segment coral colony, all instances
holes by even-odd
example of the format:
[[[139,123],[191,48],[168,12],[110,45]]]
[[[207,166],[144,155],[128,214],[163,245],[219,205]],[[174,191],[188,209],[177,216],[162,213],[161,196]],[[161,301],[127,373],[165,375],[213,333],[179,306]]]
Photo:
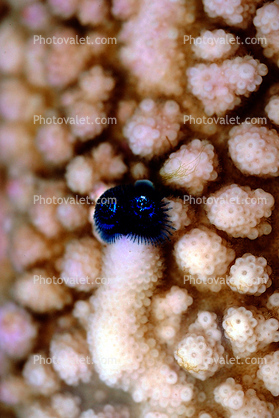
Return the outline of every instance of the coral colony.
[[[1,270],[0,295],[0,418],[279,418],[279,295],[278,289],[279,197],[279,41],[279,0],[3,0],[0,4],[0,256]]]

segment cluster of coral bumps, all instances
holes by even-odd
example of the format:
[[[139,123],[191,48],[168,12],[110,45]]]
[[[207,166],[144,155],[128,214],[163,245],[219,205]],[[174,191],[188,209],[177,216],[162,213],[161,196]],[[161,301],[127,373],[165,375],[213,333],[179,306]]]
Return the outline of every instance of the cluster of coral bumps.
[[[4,0],[0,2],[1,21],[0,26],[0,252],[1,273],[0,320],[0,417],[39,418],[256,418],[279,417],[279,309],[278,274],[279,220],[277,207],[279,194],[279,84],[275,84],[279,73],[279,1],[241,0]],[[101,240],[93,223],[94,203],[103,192],[116,185],[133,183],[140,179],[150,179],[164,196],[174,231],[169,241],[161,247],[122,238],[108,245]]]

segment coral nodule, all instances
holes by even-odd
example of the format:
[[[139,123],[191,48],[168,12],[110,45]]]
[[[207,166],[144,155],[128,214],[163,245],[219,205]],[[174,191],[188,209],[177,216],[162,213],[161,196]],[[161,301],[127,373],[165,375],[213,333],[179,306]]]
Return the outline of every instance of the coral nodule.
[[[96,203],[96,208],[94,214],[94,219],[98,233],[105,242],[110,243],[123,236],[130,238],[135,241],[153,244],[157,244],[167,239],[171,232],[172,227],[167,213],[168,209],[168,203],[164,202],[149,180],[139,180],[133,185],[116,186],[104,192],[99,198]]]

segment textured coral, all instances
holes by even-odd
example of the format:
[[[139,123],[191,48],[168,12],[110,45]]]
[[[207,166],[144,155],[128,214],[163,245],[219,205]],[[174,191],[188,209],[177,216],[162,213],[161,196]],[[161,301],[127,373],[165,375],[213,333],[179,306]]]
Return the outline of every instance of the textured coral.
[[[207,61],[216,61],[222,58],[224,59],[233,54],[237,48],[236,39],[234,35],[230,33],[228,33],[221,29],[211,31],[203,31],[199,37],[195,39],[195,42],[192,47],[193,51],[197,57]]]
[[[207,199],[206,206],[207,215],[212,224],[218,228],[226,232],[234,237],[247,237],[251,239],[255,239],[259,236],[271,233],[271,225],[265,221],[271,214],[274,203],[274,199],[272,195],[261,189],[252,190],[247,186],[243,187],[233,184],[229,186],[225,186]]]
[[[239,418],[249,416],[257,418],[263,417],[267,418],[271,418],[273,409],[272,405],[260,400],[257,396],[254,390],[250,389],[248,391],[244,392],[241,385],[235,383],[235,380],[232,378],[228,378],[225,382],[218,386],[214,391],[214,395],[216,402],[220,403],[229,413],[230,418]]]
[[[159,343],[155,340],[151,325],[147,321],[148,308],[150,304],[150,297],[155,286],[162,275],[162,264],[160,260],[160,253],[158,249],[149,245],[139,244],[135,246],[127,238],[123,238],[107,248],[104,260],[103,275],[107,280],[107,284],[99,288],[92,301],[95,312],[91,317],[89,327],[88,340],[94,362],[101,379],[110,385],[127,389],[131,392],[134,401],[139,402],[147,401],[156,410],[163,408],[170,414],[174,414],[178,408],[183,413],[183,405],[191,400],[193,395],[192,386],[178,371],[173,358],[166,357]],[[124,250],[126,254],[125,264],[122,263],[120,255]]]
[[[150,90],[165,94],[179,94],[183,91],[179,79],[180,81],[185,60],[183,52],[179,47],[179,32],[184,24],[193,22],[195,18],[191,2],[187,5],[181,0],[173,2],[166,0],[159,2],[151,2],[143,0],[139,8],[139,12],[134,16],[124,25],[120,34],[120,40],[127,44],[121,49],[121,58],[124,63],[138,79],[139,83],[138,88],[139,90],[149,94]]]
[[[66,245],[65,252],[61,265],[61,276],[67,286],[76,288],[77,290],[90,291],[98,285],[98,280],[97,280],[101,270],[101,251],[99,243],[94,239],[90,237],[84,237],[79,240],[72,240]]]
[[[26,406],[20,413],[20,418],[39,418],[37,417],[46,418],[78,418],[80,414],[80,406],[81,400],[78,396],[74,396],[70,393],[57,393],[52,396],[45,401],[35,401]]]
[[[279,416],[278,353],[279,331],[278,253],[279,94],[278,73],[279,51],[279,0],[1,0],[0,8],[0,227],[0,416],[4,418],[209,418],[232,417],[275,418]],[[168,240],[155,246],[123,237],[110,244],[102,240],[94,221],[101,208],[108,227],[115,220],[123,226],[146,236],[158,227],[162,231],[170,223]],[[122,199],[120,191],[134,189],[136,180],[150,180],[164,216],[158,224],[143,194]],[[117,202],[103,202],[102,194],[118,186]],[[144,221],[147,211],[152,218],[147,232]]]
[[[206,12],[209,16],[213,18],[218,17],[222,17],[228,25],[238,26],[242,28],[246,28],[251,18],[255,12],[257,3],[260,3],[260,0],[224,0],[221,2],[218,0],[203,0],[204,7]]]
[[[219,291],[222,286],[222,280],[217,279],[225,275],[229,265],[234,258],[235,254],[233,250],[227,247],[225,241],[215,233],[205,228],[203,229],[199,229],[195,228],[181,237],[176,243],[174,249],[174,253],[177,263],[181,269],[186,275],[185,279],[196,286],[201,290],[205,289],[209,289],[212,291]],[[216,278],[216,280],[212,280],[212,278]]]
[[[181,321],[181,317],[183,313],[187,311],[188,307],[194,302],[191,296],[189,296],[187,291],[176,286],[173,286],[169,291],[162,295],[158,295],[153,298],[152,305],[152,314],[154,315],[154,319],[159,322],[156,331],[157,336],[161,342],[171,345],[174,343],[176,335],[179,330]]]
[[[263,316],[259,313],[253,315],[253,312],[242,307],[238,308],[229,308],[224,317],[223,322],[223,327],[225,331],[225,336],[230,340],[232,347],[235,356],[246,357],[269,344],[275,342],[279,341],[279,322],[273,318],[265,320]]]
[[[217,176],[217,157],[214,151],[214,148],[208,141],[195,139],[188,144],[183,146],[176,152],[171,154],[160,171],[163,181],[174,187],[189,191],[192,194],[201,194],[208,182],[216,180]]]
[[[230,60],[226,60],[221,64],[199,64],[187,70],[190,91],[202,102],[206,114],[210,116],[215,113],[221,115],[239,105],[241,101],[239,96],[243,96],[247,97],[258,88],[262,81],[262,76],[267,75],[267,67],[263,64],[249,56],[234,58]]]
[[[46,355],[38,354],[31,354],[28,359],[24,366],[23,375],[26,381],[31,388],[33,392],[37,394],[41,394],[45,396],[49,396],[57,392],[60,388],[60,382],[58,378],[51,365],[47,363],[48,360]]]
[[[271,392],[273,396],[278,396],[279,394],[279,383],[278,379],[279,363],[279,351],[275,351],[275,352],[264,357],[263,358],[264,362],[260,366],[257,375],[259,379],[263,380],[265,387]]]
[[[179,365],[198,379],[205,380],[213,375],[218,369],[223,358],[222,356],[224,349],[221,343],[221,332],[217,329],[217,325],[216,321],[217,315],[204,311],[203,312],[199,312],[197,320],[190,326],[187,334],[179,343],[175,353],[175,357]]]
[[[279,106],[279,96],[277,95],[275,95],[271,97],[268,103],[265,108],[267,115],[271,121],[277,125],[279,125],[279,114],[278,110]]]
[[[69,385],[75,386],[80,382],[89,383],[92,373],[91,359],[90,358],[85,339],[82,333],[77,331],[73,334],[69,333],[65,333],[53,336],[50,346],[50,353],[52,357],[54,371],[55,370],[59,377]]]
[[[9,356],[16,359],[21,359],[27,356],[34,345],[37,335],[37,326],[28,312],[12,303],[8,303],[0,308],[0,349]]]
[[[261,44],[264,49],[264,54],[268,57],[272,57],[278,65],[279,51],[278,47],[279,31],[279,26],[278,22],[279,14],[279,4],[278,0],[276,0],[273,2],[264,4],[264,6],[258,9],[255,17],[253,21],[255,26],[257,30],[257,35],[261,42]]]
[[[123,132],[125,136],[128,139],[130,147],[133,153],[149,159],[157,155],[161,155],[167,151],[172,147],[177,145],[179,138],[178,133],[182,116],[178,104],[173,101],[168,101],[163,104],[158,104],[150,99],[144,99],[136,110],[125,126]]]
[[[252,294],[257,296],[265,292],[267,288],[271,285],[271,278],[270,280],[271,268],[267,264],[267,260],[262,257],[256,257],[251,254],[247,253],[241,257],[236,259],[233,265],[230,269],[230,274],[227,282],[231,289],[240,293],[245,294]]]
[[[72,302],[72,298],[70,293],[66,287],[53,281],[53,277],[45,270],[41,269],[34,269],[34,270],[24,274],[18,278],[14,285],[12,290],[14,299],[20,304],[27,308],[28,308],[37,313],[47,313],[56,310],[62,310],[64,307]]]
[[[275,176],[279,176],[279,136],[275,130],[269,130],[265,127],[258,127],[243,123],[242,125],[234,127],[229,134],[229,153],[234,163],[244,174],[255,175],[266,177]]]

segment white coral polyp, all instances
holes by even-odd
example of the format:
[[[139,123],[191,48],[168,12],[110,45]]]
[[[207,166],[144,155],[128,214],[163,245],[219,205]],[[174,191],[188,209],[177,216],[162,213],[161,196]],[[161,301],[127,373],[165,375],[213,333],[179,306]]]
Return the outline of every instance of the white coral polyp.
[[[205,380],[210,377],[220,368],[220,364],[223,360],[222,356],[224,349],[221,343],[221,332],[217,329],[217,325],[216,321],[217,315],[206,311],[202,312],[199,312],[197,320],[189,327],[189,331],[183,340],[179,342],[176,350],[174,356],[180,366],[182,367],[195,377],[201,380]]]
[[[271,214],[274,203],[274,199],[272,195],[261,189],[252,190],[249,186],[242,187],[235,184],[225,186],[215,193],[209,196],[205,206],[209,220],[214,225],[219,229],[224,231],[236,238],[238,237],[254,239],[262,235],[268,235],[272,230],[271,225],[267,223],[265,218],[268,218]]]
[[[265,127],[254,126],[247,123],[244,123],[239,126],[234,127],[229,134],[229,154],[237,168],[245,174],[261,176],[262,177],[270,177],[279,175],[279,138],[278,133],[274,130],[270,130]]]
[[[240,104],[240,96],[244,95],[246,97],[250,96],[251,92],[255,91],[262,82],[262,76],[267,74],[267,67],[263,64],[249,56],[237,57],[230,60],[226,60],[220,64],[199,64],[187,70],[190,91],[202,102],[206,114],[210,116],[215,113],[220,115]]]
[[[163,103],[157,103],[150,99],[145,99],[140,104],[133,115],[128,121],[124,127],[124,136],[128,139],[130,148],[134,154],[150,159],[157,155],[161,155],[177,145],[179,139],[178,135],[182,118],[182,116],[178,104],[174,101],[170,100]]]
[[[264,49],[264,53],[268,58],[273,57],[279,66],[279,49],[278,45],[279,39],[279,0],[274,1],[263,5],[263,7],[259,8],[253,22],[257,30],[257,37],[259,38],[261,45]]]
[[[268,390],[272,393],[273,396],[279,396],[279,351],[275,351],[274,353],[266,355],[262,360],[264,360],[260,365],[257,373],[257,377],[263,381],[266,388]]]
[[[169,219],[174,229],[175,227],[175,231],[178,231],[184,228],[190,224],[192,219],[191,215],[190,206],[183,203],[182,199],[178,198],[173,198],[169,199],[165,198],[163,200],[168,206],[168,213]]]
[[[51,353],[53,367],[57,373],[59,377],[69,385],[77,386],[80,382],[87,383],[89,382],[92,374],[92,368],[86,341],[82,333],[76,331],[74,334],[70,333],[56,334],[52,339],[50,346],[50,355]]]
[[[236,410],[242,407],[244,400],[244,393],[240,384],[236,384],[234,378],[228,378],[224,383],[216,387],[214,391],[214,398],[216,402],[221,404],[224,408],[228,408],[234,410]]]
[[[256,314],[242,307],[236,308],[233,307],[228,309],[223,319],[223,327],[225,332],[225,336],[229,339],[235,356],[239,356],[244,358],[249,356],[252,353],[264,348],[272,342],[277,342],[279,339],[279,334],[278,330],[279,324],[276,319],[272,318],[265,320],[263,316],[259,313]]]
[[[268,117],[271,121],[277,125],[279,125],[279,96],[277,95],[273,96],[272,96],[269,101],[265,108],[265,112],[266,112]]]
[[[208,182],[216,180],[218,174],[216,170],[218,163],[217,157],[214,151],[214,147],[208,141],[196,139],[186,145],[182,145],[179,150],[171,154],[164,164],[160,171],[160,174],[165,182],[170,185],[187,191],[194,195],[201,194]]]
[[[256,5],[261,1],[259,0],[203,0],[204,8],[209,17],[214,18],[218,17],[222,17],[227,24],[244,28],[247,26],[256,9]]]
[[[227,247],[225,241],[215,233],[205,228],[201,229],[196,228],[187,233],[180,238],[175,245],[174,252],[176,260],[179,266],[185,273],[190,274],[190,278],[189,282],[199,287],[205,287],[213,291],[219,291],[221,287],[221,281],[217,278],[225,275],[229,265],[234,258],[235,254],[233,250]]]
[[[214,397],[216,402],[222,405],[229,414],[228,416],[231,418],[241,418],[245,417],[262,418],[272,418],[273,405],[264,401],[260,400],[257,396],[255,390],[250,389],[245,392],[240,384],[236,384],[235,380],[232,378],[228,378],[225,382],[215,388],[214,393]]]
[[[202,32],[200,37],[196,38],[192,47],[193,51],[198,58],[209,61],[214,61],[218,60],[222,58],[224,59],[231,55],[237,49],[236,39],[234,35],[226,32],[222,29],[221,29],[211,31],[207,30]]]
[[[270,273],[271,275],[271,268],[267,264],[267,260],[263,257],[256,257],[249,253],[247,253],[241,257],[236,259],[234,264],[230,267],[230,272],[227,283],[231,289],[239,293],[246,294],[252,294],[257,296],[263,293],[271,284]]]
[[[157,295],[153,298],[152,303],[152,313],[155,319],[158,323],[156,327],[156,333],[161,342],[170,345],[174,343],[174,339],[178,332],[180,328],[181,319],[183,314],[187,311],[188,307],[193,303],[193,299],[188,293],[186,289],[182,289],[176,286],[172,286],[172,288],[163,295]]]

